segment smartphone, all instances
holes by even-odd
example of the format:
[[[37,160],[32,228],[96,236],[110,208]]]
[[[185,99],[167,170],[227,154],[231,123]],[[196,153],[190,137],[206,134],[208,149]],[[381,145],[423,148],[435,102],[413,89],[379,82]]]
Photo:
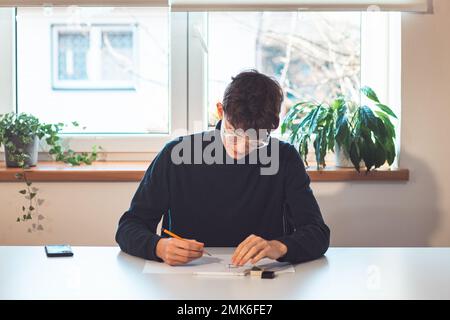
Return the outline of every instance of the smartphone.
[[[69,257],[73,256],[73,253],[71,248],[70,245],[46,245],[45,248],[46,253],[47,257]]]

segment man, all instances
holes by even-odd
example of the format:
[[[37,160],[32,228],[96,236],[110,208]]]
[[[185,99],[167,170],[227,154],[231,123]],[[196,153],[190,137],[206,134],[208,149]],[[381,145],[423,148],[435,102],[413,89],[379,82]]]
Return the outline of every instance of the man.
[[[149,166],[132,200],[130,207],[120,219],[116,239],[122,250],[133,255],[174,265],[184,264],[203,256],[205,246],[236,246],[231,263],[238,266],[256,262],[265,257],[276,260],[297,263],[318,258],[328,250],[330,232],[321,215],[319,207],[310,188],[310,180],[297,150],[291,145],[270,137],[270,131],[278,127],[280,110],[284,94],[278,83],[265,75],[253,70],[241,73],[232,79],[225,92],[223,102],[216,105],[220,120],[215,130],[182,137],[168,143]],[[185,241],[156,234],[156,228],[163,216],[162,227],[189,240]]]

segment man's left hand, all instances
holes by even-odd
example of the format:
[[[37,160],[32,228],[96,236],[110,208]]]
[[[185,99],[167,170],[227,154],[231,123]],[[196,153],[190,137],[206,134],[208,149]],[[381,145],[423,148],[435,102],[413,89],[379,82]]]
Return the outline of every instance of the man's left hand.
[[[253,265],[263,258],[278,259],[283,256],[287,253],[287,246],[281,242],[276,240],[266,240],[258,236],[252,234],[239,244],[234,253],[231,260],[232,264],[236,266],[244,266],[249,260]]]

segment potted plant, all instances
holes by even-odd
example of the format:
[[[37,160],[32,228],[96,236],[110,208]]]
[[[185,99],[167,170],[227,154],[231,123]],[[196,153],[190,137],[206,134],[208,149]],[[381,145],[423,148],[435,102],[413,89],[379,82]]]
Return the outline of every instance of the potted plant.
[[[380,167],[386,163],[392,165],[396,155],[395,142],[395,128],[390,118],[398,118],[390,107],[381,103],[374,91],[368,87],[362,87],[361,92],[373,102],[374,106],[360,105],[352,101],[348,101],[342,96],[338,96],[331,104],[306,102],[299,102],[292,107],[287,114],[282,124],[281,129],[282,134],[288,133],[290,142],[298,146],[298,150],[308,167],[307,157],[311,141],[315,150],[315,157],[318,169],[325,167],[325,155],[330,151],[335,153],[337,166],[345,166],[350,162],[359,173],[361,167],[365,166],[367,171]]]
[[[38,160],[38,149],[40,140],[44,140],[50,149],[48,151],[55,161],[59,161],[73,165],[90,164],[97,159],[97,149],[102,147],[92,146],[92,152],[77,153],[70,149],[66,149],[62,146],[59,134],[64,127],[68,127],[65,123],[49,124],[40,122],[39,119],[32,115],[24,113],[17,114],[11,113],[0,115],[0,147],[4,145],[6,167],[22,168],[21,172],[14,175],[18,180],[25,182],[26,188],[19,191],[26,199],[27,205],[22,206],[22,213],[17,218],[17,222],[31,220],[35,215],[37,218],[37,223],[33,223],[31,228],[28,229],[29,233],[35,230],[44,230],[40,221],[45,218],[39,211],[39,207],[45,200],[38,197],[38,188],[32,186],[32,181],[28,178],[26,169],[36,165]],[[74,121],[71,125],[78,127],[78,123]]]

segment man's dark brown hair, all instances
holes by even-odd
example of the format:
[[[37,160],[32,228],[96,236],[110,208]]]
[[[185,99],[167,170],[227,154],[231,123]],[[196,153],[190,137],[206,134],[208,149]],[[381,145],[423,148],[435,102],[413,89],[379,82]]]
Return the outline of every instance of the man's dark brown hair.
[[[279,124],[279,114],[284,97],[282,88],[277,81],[255,70],[249,70],[239,73],[237,76],[233,77],[231,82],[227,87],[224,94],[223,103],[223,110],[228,120],[234,128],[246,130],[251,129],[264,129],[273,130],[277,128]]]

